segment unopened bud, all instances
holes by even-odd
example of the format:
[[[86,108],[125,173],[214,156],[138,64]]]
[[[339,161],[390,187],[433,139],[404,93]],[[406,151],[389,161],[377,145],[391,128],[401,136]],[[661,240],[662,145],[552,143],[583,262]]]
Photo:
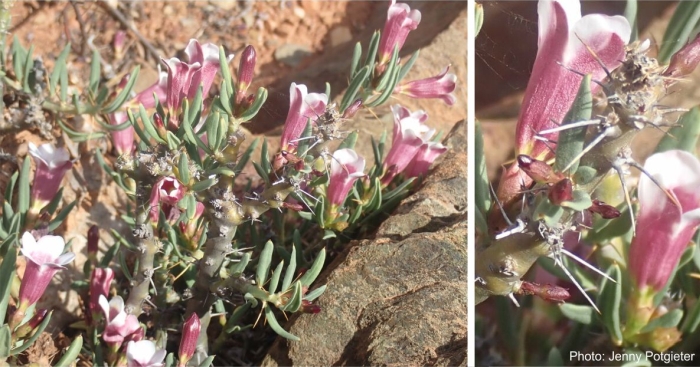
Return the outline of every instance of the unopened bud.
[[[97,254],[99,246],[99,229],[96,225],[92,225],[88,230],[87,239],[87,248],[88,256],[91,260],[96,259]]]
[[[349,106],[343,111],[342,118],[347,119],[354,117],[354,116],[361,107],[362,105],[362,99],[357,99]]]
[[[663,75],[674,78],[685,76],[693,72],[700,62],[700,33],[693,40],[684,46],[677,52],[673,55],[669,64]]]
[[[237,105],[243,100],[246,92],[252,82],[256,61],[256,52],[252,45],[248,45],[243,51],[239,65],[238,72],[238,82],[236,98]]]
[[[560,205],[564,202],[573,200],[573,185],[571,179],[566,178],[559,181],[551,187],[549,189],[548,193],[548,197],[551,202],[556,205]]]
[[[550,165],[543,161],[535,159],[527,155],[522,154],[517,157],[518,166],[529,176],[538,183],[554,183],[563,179],[565,177],[560,173],[555,171]]]
[[[183,328],[178,355],[180,365],[183,366],[191,359],[195,352],[201,328],[201,323],[196,313],[192,313],[188,320],[183,324]]]
[[[17,328],[15,332],[15,337],[19,339],[27,335],[39,325],[44,319],[48,312],[48,310],[44,309],[39,309],[33,317],[26,323]]]
[[[307,300],[302,300],[301,310],[304,314],[305,313],[317,314],[321,312],[321,307],[317,305],[316,305],[311,302]]]
[[[523,281],[520,288],[519,292],[520,294],[533,295],[537,296],[545,300],[554,302],[561,303],[570,298],[570,295],[567,289],[554,285],[543,285],[531,282]]]
[[[620,211],[616,208],[601,201],[597,200],[593,200],[593,204],[588,210],[594,213],[600,214],[602,218],[607,219],[613,219],[618,217],[621,215]]]

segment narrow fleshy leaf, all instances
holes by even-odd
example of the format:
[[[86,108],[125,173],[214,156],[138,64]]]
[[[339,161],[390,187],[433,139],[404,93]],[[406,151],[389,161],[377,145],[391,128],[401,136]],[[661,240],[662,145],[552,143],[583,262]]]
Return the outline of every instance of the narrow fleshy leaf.
[[[622,300],[622,284],[621,273],[618,265],[615,264],[610,267],[606,273],[613,279],[615,279],[616,283],[611,282],[607,278],[603,278],[600,288],[600,295],[597,300],[598,307],[601,311],[601,315],[603,323],[608,331],[614,342],[622,340],[622,335],[620,319]]]
[[[271,308],[267,305],[265,305],[264,310],[265,316],[267,321],[272,329],[279,335],[287,339],[299,342],[300,338],[284,330],[279,324],[274,315]]]
[[[29,156],[27,155],[24,159],[20,173],[18,185],[18,205],[17,209],[19,213],[25,213],[29,209],[31,196],[30,195],[30,183],[29,177],[31,169]]]
[[[579,166],[579,161],[573,162],[576,157],[582,152],[585,144],[587,127],[583,126],[561,131],[557,140],[556,157],[554,168],[557,172],[562,172],[568,165],[569,169],[569,173],[574,174]],[[562,126],[578,122],[590,120],[592,112],[592,95],[590,85],[592,75],[588,74],[582,80],[577,95],[571,107],[564,118]]]
[[[644,333],[651,332],[657,329],[662,328],[673,328],[677,327],[683,317],[683,310],[679,309],[674,309],[663,315],[650,321],[649,323],[640,330],[640,333]]]
[[[596,313],[595,309],[593,307],[586,305],[581,305],[570,303],[564,303],[559,306],[560,310],[566,317],[579,323],[588,325],[591,324],[593,320]]]
[[[258,263],[256,271],[256,283],[259,287],[263,287],[264,283],[266,282],[272,259],[273,251],[274,247],[272,241],[267,241],[262,251],[259,256]]]
[[[660,64],[667,64],[673,55],[686,44],[697,25],[700,20],[700,3],[695,1],[680,1],[674,13],[664,34],[658,54],[657,58]]]
[[[304,274],[300,280],[301,284],[305,286],[309,287],[320,273],[322,269],[325,262],[325,258],[326,252],[324,247],[319,253],[310,269]]]
[[[7,308],[10,297],[10,290],[12,286],[12,283],[15,277],[16,252],[11,246],[0,263],[0,320],[5,320]]]
[[[136,82],[140,70],[140,66],[136,66],[132,72],[126,85],[110,104],[101,111],[106,114],[109,114],[114,112],[121,107],[128,98]]]
[[[286,270],[284,278],[282,283],[281,290],[284,291],[289,288],[293,280],[296,269],[296,247],[292,245],[292,250],[289,259],[289,264]]]
[[[700,136],[700,106],[696,106],[681,116],[676,126],[675,126],[668,130],[657,146],[655,153],[658,153],[674,149],[679,149],[694,153],[696,150],[697,143]]]
[[[75,365],[78,357],[81,351],[83,343],[83,339],[82,335],[78,335],[72,342],[69,347],[64,353],[60,360],[57,362],[56,367],[66,367],[70,366]]]
[[[273,273],[269,283],[268,292],[272,294],[276,293],[278,288],[277,288],[279,284],[279,280],[281,276],[282,270],[284,266],[284,262],[283,260],[278,263],[278,264]]]

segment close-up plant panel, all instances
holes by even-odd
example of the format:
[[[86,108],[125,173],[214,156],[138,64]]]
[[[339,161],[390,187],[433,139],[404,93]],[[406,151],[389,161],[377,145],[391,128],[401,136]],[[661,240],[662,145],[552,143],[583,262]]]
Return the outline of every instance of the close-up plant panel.
[[[247,1],[105,2],[0,0],[0,193],[0,365],[159,366],[434,364],[466,364],[466,266],[466,2],[365,2]],[[414,325],[401,320],[421,313],[448,294],[454,299],[431,311],[432,317]],[[439,271],[425,258],[439,255]]]
[[[612,366],[697,365],[700,342],[700,258],[697,229],[700,224],[700,162],[697,157],[700,116],[697,86],[700,41],[700,2],[586,2],[559,0],[541,0],[537,2],[485,2],[476,6],[483,24],[476,39],[477,64],[475,86],[477,103],[475,196],[476,216],[475,281],[477,365],[608,365]],[[510,32],[524,35],[514,43],[507,40]],[[491,78],[502,78],[506,81],[498,91]],[[499,26],[507,19],[511,30]]]

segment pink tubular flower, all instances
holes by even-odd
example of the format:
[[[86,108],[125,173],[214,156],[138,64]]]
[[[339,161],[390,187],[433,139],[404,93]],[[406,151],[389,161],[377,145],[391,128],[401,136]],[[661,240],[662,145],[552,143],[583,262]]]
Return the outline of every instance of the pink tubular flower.
[[[185,188],[177,179],[170,177],[163,177],[154,184],[149,201],[150,207],[150,217],[153,222],[157,223],[159,216],[160,204],[176,205],[185,194]]]
[[[100,297],[106,297],[109,293],[112,281],[115,275],[111,268],[95,268],[91,275],[89,292],[90,292],[89,310],[93,319],[97,319],[101,308],[99,303]]]
[[[328,101],[328,95],[321,93],[308,93],[306,85],[292,83],[290,87],[290,106],[281,139],[281,145],[283,150],[288,150],[299,145],[297,141],[303,132],[309,119],[313,122],[324,112]]]
[[[411,10],[409,5],[402,3],[396,4],[396,0],[393,0],[388,10],[387,19],[382,32],[378,49],[379,65],[387,63],[390,59],[393,52],[396,47],[400,50],[404,44],[409,32],[416,29],[420,22],[421,18],[421,13],[417,10]]]
[[[605,72],[587,46],[591,48],[609,70],[616,68],[624,57],[625,47],[629,40],[631,32],[630,25],[624,17],[593,14],[581,17],[580,5],[579,1],[563,0],[540,0],[538,7],[539,20],[538,51],[524,98],[516,130],[516,154],[527,154],[536,159],[546,160],[552,153],[545,143],[534,138],[539,131],[555,127],[561,122],[574,100],[582,78],[566,68],[585,74],[592,74],[593,80],[599,80],[605,76]],[[596,84],[592,84],[593,94],[600,87]],[[550,134],[548,138],[556,141],[556,135]]]
[[[449,70],[449,66],[447,66],[442,73],[436,76],[419,80],[411,81],[396,87],[394,92],[405,94],[413,98],[438,98],[443,100],[448,105],[452,105],[456,102],[453,93],[456,87],[456,75],[451,73],[447,74]]]
[[[106,343],[114,345],[121,345],[125,338],[136,332],[140,329],[139,322],[135,315],[127,314],[124,310],[124,302],[121,296],[115,296],[108,302],[104,295],[100,295],[98,302],[105,316],[106,325],[102,337]]]
[[[126,355],[127,363],[128,367],[160,367],[164,365],[163,362],[166,356],[166,350],[162,349],[157,349],[155,343],[149,340],[142,340],[140,341],[131,341],[127,344]]]
[[[74,163],[70,159],[68,151],[63,148],[56,148],[51,144],[43,144],[37,148],[31,141],[28,145],[28,152],[32,157],[36,165],[36,169],[33,182],[31,194],[32,202],[32,209],[37,212],[50,202],[57,193],[64,176]]]
[[[700,224],[700,161],[693,155],[684,151],[673,150],[655,154],[648,158],[644,166],[645,170],[658,180],[660,184],[674,196],[680,204],[680,208],[669,199],[667,195],[646,176],[642,175],[639,182],[638,195],[640,206],[636,226],[636,234],[631,244],[629,256],[629,270],[639,290],[648,287],[657,292],[666,285],[683,252],[688,246],[693,235]]]
[[[201,328],[201,323],[195,312],[190,317],[183,325],[183,330],[178,353],[179,361],[179,366],[185,366],[187,362],[191,359],[195,352]]]
[[[66,243],[62,237],[49,235],[41,237],[37,242],[30,232],[25,232],[21,239],[21,252],[27,259],[26,268],[21,282],[19,294],[20,306],[17,308],[23,311],[29,306],[37,302],[44,293],[51,280],[58,270],[63,268],[67,264],[71,262],[76,256],[72,253],[68,253],[62,254]]]
[[[211,43],[201,45],[196,39],[191,39],[185,51],[188,57],[189,62],[184,62],[177,58],[173,58],[166,60],[162,60],[168,68],[166,100],[165,106],[175,115],[178,113],[183,99],[186,98],[192,100],[201,84],[203,91],[203,96],[206,97],[213,82],[216,74],[220,67],[219,54],[219,50],[217,46]],[[229,62],[233,55],[229,55]]]
[[[346,198],[350,190],[357,179],[364,176],[365,159],[357,155],[355,151],[351,149],[340,149],[334,152],[330,170],[330,178],[327,190],[327,197],[332,206],[338,207],[342,205]]]
[[[154,94],[161,101],[165,101],[166,95],[168,74],[159,70],[159,78],[157,82],[135,95],[133,99],[126,103],[127,108],[135,107],[141,104],[147,109],[155,107],[156,102],[154,98]],[[130,126],[125,129],[111,132],[113,142],[116,152],[120,155],[132,153],[134,148],[134,139],[135,133],[133,127]],[[125,123],[128,119],[126,112],[119,111],[109,115],[109,123],[116,126]],[[130,76],[127,76],[119,83],[122,88],[127,84]]]
[[[256,59],[256,53],[254,47],[249,44],[243,51],[239,65],[238,72],[238,82],[236,96],[236,103],[240,104],[245,97],[245,93],[251,84],[254,74]]]
[[[436,142],[429,142],[421,145],[418,151],[405,169],[404,173],[406,177],[419,177],[424,175],[427,173],[430,166],[439,156],[447,151],[446,147],[440,143]]]
[[[384,165],[388,171],[382,179],[382,184],[388,184],[398,173],[403,172],[416,155],[423,144],[427,144],[435,132],[435,130],[422,123],[427,120],[427,115],[424,111],[420,110],[412,112],[400,105],[391,106],[394,117],[393,139],[391,148],[385,159]]]
[[[596,55],[609,70],[616,68],[624,56],[625,47],[629,40],[631,32],[630,25],[624,17],[591,14],[581,17],[580,2],[573,0],[540,0],[538,7],[538,51],[528,85],[526,89],[516,129],[516,156],[524,154],[538,160],[547,160],[554,155],[546,142],[535,139],[535,135],[544,130],[555,127],[562,121],[574,100],[582,78],[571,70],[585,74],[592,74],[593,79],[599,80],[605,76],[605,72],[596,60]],[[532,182],[531,178],[522,172],[517,164],[513,164],[502,174],[497,193],[500,202],[507,206],[521,192],[523,182],[526,187]],[[545,135],[548,139],[557,141],[558,132]],[[592,82],[591,88],[594,94],[600,86]],[[586,47],[590,47],[595,56]]]

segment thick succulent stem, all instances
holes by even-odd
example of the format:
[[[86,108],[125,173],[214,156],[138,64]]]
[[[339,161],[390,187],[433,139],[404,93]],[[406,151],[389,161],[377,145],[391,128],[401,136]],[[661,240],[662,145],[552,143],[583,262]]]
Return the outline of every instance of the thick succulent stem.
[[[136,227],[133,232],[138,244],[136,248],[140,251],[139,258],[139,265],[137,273],[132,282],[132,288],[125,306],[125,311],[138,317],[142,311],[142,306],[144,301],[149,298],[149,287],[152,282],[152,278],[154,273],[154,258],[159,248],[158,241],[153,235],[153,230],[151,224],[147,222],[148,210],[141,210],[137,216],[137,220]]]
[[[478,280],[475,288],[476,292],[476,304],[480,303],[492,295],[500,295],[504,296],[518,291],[521,283],[520,278],[526,273],[539,257],[548,255],[550,249],[544,240],[539,236],[531,232],[529,233],[517,233],[498,240],[478,253],[479,260],[476,264],[475,273]]]

